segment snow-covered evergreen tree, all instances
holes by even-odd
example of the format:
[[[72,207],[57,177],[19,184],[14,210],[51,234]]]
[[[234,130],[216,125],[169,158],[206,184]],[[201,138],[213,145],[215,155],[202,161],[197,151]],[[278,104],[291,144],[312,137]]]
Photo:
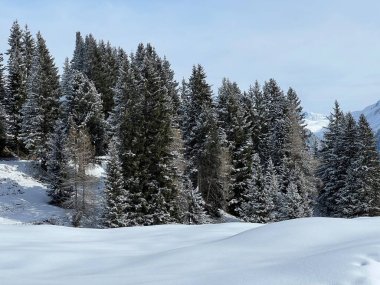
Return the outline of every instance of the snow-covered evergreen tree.
[[[321,179],[322,185],[318,195],[318,202],[319,210],[322,215],[329,216],[334,215],[337,208],[336,197],[336,193],[345,185],[346,173],[346,168],[342,166],[342,158],[344,155],[343,143],[342,139],[344,131],[345,117],[339,105],[336,101],[333,112],[329,118],[330,121],[325,133],[320,154],[320,164],[317,172],[320,179]]]
[[[27,80],[27,98],[21,109],[22,117],[20,135],[21,140],[32,157],[42,162],[42,166],[46,167],[46,152],[47,154],[46,144],[58,116],[59,98],[60,95],[58,70],[55,66],[54,62],[47,48],[45,41],[39,32],[37,35],[37,42],[31,67],[29,76]]]
[[[25,147],[29,152],[32,159],[40,160],[45,155],[44,150],[43,132],[44,112],[42,108],[41,83],[42,68],[40,62],[39,56],[37,53],[34,57],[31,71],[31,75],[28,80],[27,87],[27,97],[25,102],[22,107],[21,111],[22,119],[19,139],[24,143]]]
[[[171,148],[173,137],[172,131],[173,111],[172,98],[168,92],[166,78],[162,76],[162,61],[158,56],[152,46],[140,44],[136,53],[132,56],[130,73],[131,83],[128,101],[121,128],[121,159],[126,190],[130,193],[132,202],[128,210],[129,225],[144,225],[169,223],[179,219],[179,214],[177,202],[178,192],[175,181],[175,170],[173,164],[173,156],[171,152]]]
[[[6,145],[6,113],[4,108],[5,90],[5,82],[4,73],[3,60],[3,56],[0,52],[0,153],[1,153]]]
[[[231,196],[228,202],[228,207],[231,214],[239,215],[239,209],[242,202],[242,193],[247,189],[249,180],[251,175],[251,167],[252,147],[250,129],[250,123],[248,119],[248,114],[244,108],[242,94],[236,83],[232,83],[228,79],[224,79],[222,85],[219,90],[218,103],[217,109],[218,111],[219,122],[226,135],[226,142],[231,160],[231,172],[229,176],[229,192]]]
[[[65,108],[64,108],[67,113],[64,117],[68,118],[71,116],[77,126],[85,126],[88,130],[91,136],[91,142],[95,147],[97,156],[104,153],[105,139],[105,124],[102,109],[102,102],[100,96],[92,82],[82,73],[67,67],[63,76],[62,86]]]
[[[70,200],[73,193],[69,179],[69,162],[68,160],[69,156],[66,150],[67,138],[67,131],[65,123],[61,119],[56,122],[54,128],[54,132],[50,134],[47,144],[48,155],[47,156],[47,172],[49,176],[50,184],[50,195],[52,199],[52,203],[58,205],[63,206]]]
[[[115,137],[114,140],[110,145],[109,150],[109,160],[107,166],[106,189],[105,187],[106,201],[107,205],[106,205],[104,221],[106,227],[123,227],[128,226],[127,213],[126,209],[130,207],[129,202],[130,204],[128,192],[125,189],[122,173],[122,167],[118,152],[119,144],[121,143],[117,142]]]
[[[84,72],[84,55],[85,51],[84,46],[84,41],[82,36],[80,32],[77,32],[76,34],[76,38],[75,47],[72,60],[71,59],[71,64],[72,68],[78,71]]]
[[[116,135],[116,136],[121,137],[120,129],[123,118],[125,114],[126,107],[129,97],[133,91],[133,79],[130,73],[130,66],[128,58],[126,58],[120,63],[119,72],[115,88],[113,90],[114,94],[113,98],[114,106],[108,117],[107,122],[108,129],[107,132],[109,138],[111,138]]]
[[[252,161],[252,173],[247,187],[242,195],[243,201],[239,209],[238,209],[240,217],[249,222],[260,223],[268,223],[273,219],[272,214],[274,210],[274,199],[277,194],[274,190],[277,190],[273,181],[273,176],[268,172],[266,176],[263,172],[261,162],[258,154],[254,154]]]
[[[206,205],[201,193],[199,192],[198,188],[193,188],[190,180],[188,178],[184,184],[185,204],[185,208],[181,218],[185,224],[203,224],[208,222],[210,218],[207,214],[205,209]]]
[[[343,142],[346,151],[344,158],[346,169],[346,179],[345,184],[338,192],[336,196],[337,202],[337,208],[336,215],[344,217],[351,217],[377,215],[379,212],[379,199],[380,181],[378,174],[380,170],[379,165],[378,153],[376,151],[374,136],[365,117],[362,115],[359,120],[359,124],[357,128],[354,119],[349,113],[346,117],[346,125],[344,133]]]
[[[19,135],[21,119],[20,111],[26,97],[26,84],[27,74],[24,62],[24,51],[22,39],[23,35],[23,31],[16,20],[11,27],[10,36],[8,40],[9,48],[7,51],[8,59],[7,69],[8,73],[6,84],[6,96],[4,101],[4,105],[7,115],[7,129],[10,140],[10,144],[18,153],[20,149]]]

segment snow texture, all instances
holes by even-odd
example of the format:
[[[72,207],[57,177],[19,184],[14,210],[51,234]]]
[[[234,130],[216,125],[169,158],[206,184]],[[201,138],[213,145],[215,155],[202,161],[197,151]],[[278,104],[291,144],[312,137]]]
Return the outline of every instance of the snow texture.
[[[21,284],[72,284],[138,284],[171,285],[216,284],[220,285],[259,284],[303,285],[308,284],[380,284],[380,218],[363,218],[350,220],[326,218],[305,218],[261,226],[247,223],[232,223],[194,226],[172,225],[111,229],[82,229],[44,225],[40,226],[26,225],[0,225],[0,263],[2,284],[12,285]]]
[[[19,161],[14,160],[10,161],[0,161],[0,211],[1,223],[63,223],[66,219],[66,215],[65,210],[49,204],[50,198],[47,194],[47,186],[34,178],[37,174],[37,171],[34,167],[32,161]]]
[[[324,128],[328,126],[329,122],[329,121],[326,115],[315,113],[310,112],[306,112],[304,121],[306,125],[306,128],[316,135],[319,138],[323,138]]]

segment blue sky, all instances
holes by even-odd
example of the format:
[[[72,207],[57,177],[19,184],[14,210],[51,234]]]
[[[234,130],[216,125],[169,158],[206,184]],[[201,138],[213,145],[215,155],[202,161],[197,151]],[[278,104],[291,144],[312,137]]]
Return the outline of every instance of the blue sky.
[[[160,0],[121,1],[81,0],[74,1],[22,0],[0,0],[0,52],[7,50],[7,40],[12,22],[17,19],[22,25],[27,24],[33,33],[41,31],[60,69],[66,56],[71,57],[73,51],[76,31],[80,31],[84,34],[91,33],[98,39],[109,40],[113,45],[122,47],[129,52],[133,51],[139,42],[149,42],[153,44],[160,55],[166,55],[171,63],[179,82],[183,77],[188,78],[193,64],[203,64],[207,73],[209,82],[216,92],[224,76],[236,81],[244,91],[257,79],[261,83],[270,78],[275,78],[285,90],[291,85],[298,92],[305,110],[325,113],[329,113],[336,98],[346,111],[358,110],[380,99],[380,1],[290,0],[245,1],[241,0]]]

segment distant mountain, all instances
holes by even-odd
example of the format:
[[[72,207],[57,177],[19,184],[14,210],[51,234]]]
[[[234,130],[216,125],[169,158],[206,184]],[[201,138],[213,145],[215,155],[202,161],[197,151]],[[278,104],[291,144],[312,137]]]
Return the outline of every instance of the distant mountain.
[[[378,149],[380,150],[380,99],[378,102],[365,108],[361,111],[358,111],[352,112],[353,117],[357,120],[358,120],[361,114],[364,114],[373,130],[376,136]]]
[[[305,117],[304,122],[305,120],[306,128],[309,130],[320,139],[323,137],[324,129],[328,125],[329,121],[326,115],[317,113],[309,112],[305,112]]]
[[[361,114],[364,114],[375,133],[380,130],[380,101],[378,101],[378,102],[365,108],[361,111],[358,111],[352,112],[353,117],[357,120],[358,120]]]

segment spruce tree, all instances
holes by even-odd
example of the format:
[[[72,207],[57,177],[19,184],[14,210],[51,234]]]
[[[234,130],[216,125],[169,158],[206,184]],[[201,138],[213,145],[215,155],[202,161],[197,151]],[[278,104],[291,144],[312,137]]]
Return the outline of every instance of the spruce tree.
[[[344,143],[346,151],[347,171],[346,185],[339,192],[337,200],[339,215],[345,217],[353,217],[378,215],[379,211],[379,195],[380,185],[378,175],[380,169],[379,164],[378,154],[376,150],[374,136],[370,127],[363,114],[359,119],[357,130],[352,131],[354,125],[352,116],[348,114]]]
[[[263,101],[265,113],[261,114],[265,117],[262,118],[263,124],[260,136],[261,143],[260,148],[258,153],[260,154],[263,161],[270,157],[277,170],[281,167],[282,161],[284,154],[284,147],[286,132],[286,122],[285,118],[286,110],[286,98],[278,84],[274,79],[271,79],[263,85]]]
[[[32,157],[41,161],[44,168],[46,165],[46,155],[47,149],[46,144],[51,132],[53,132],[53,127],[58,116],[59,98],[60,95],[58,70],[55,66],[54,61],[50,54],[45,41],[40,33],[37,33],[37,42],[30,72],[27,82],[27,97],[21,111],[22,115],[20,138]]]
[[[186,224],[203,224],[209,222],[209,217],[206,212],[205,207],[206,207],[205,202],[198,188],[193,188],[190,180],[188,179],[184,183],[185,201],[185,208],[182,217],[182,221]]]
[[[0,152],[1,154],[3,150],[6,145],[6,113],[4,108],[5,88],[4,70],[3,63],[3,56],[0,52]]]
[[[31,72],[35,50],[35,42],[33,37],[29,30],[27,24],[24,29],[22,37],[23,51],[23,59],[27,76],[28,78],[31,74]]]
[[[187,91],[185,91],[187,97],[186,108],[185,112],[186,116],[183,121],[183,132],[185,144],[185,157],[189,162],[187,172],[191,180],[194,187],[198,187],[204,198],[208,207],[209,212],[214,215],[218,215],[217,209],[224,205],[225,198],[223,192],[221,181],[221,150],[220,131],[218,127],[217,120],[212,100],[212,95],[211,88],[206,81],[206,75],[202,66],[198,65],[193,67],[192,75],[186,85]]]
[[[0,155],[1,155],[6,145],[6,127],[5,129],[6,123],[6,118],[5,111],[1,103],[0,104]]]
[[[244,108],[242,94],[236,83],[233,83],[226,79],[224,79],[221,88],[219,89],[218,104],[217,108],[219,116],[219,122],[226,135],[226,142],[231,160],[231,172],[229,178],[229,191],[231,196],[229,199],[228,204],[229,210],[231,214],[238,215],[242,200],[242,194],[247,189],[249,180],[251,175],[251,166],[252,146],[250,132],[250,126],[247,112]]]
[[[274,200],[276,197],[276,185],[273,179],[274,174],[269,171],[265,173],[262,168],[261,162],[258,154],[254,154],[252,161],[252,173],[247,187],[242,195],[243,201],[239,209],[239,216],[248,222],[261,223],[267,223],[272,221],[274,208]],[[271,168],[270,170],[275,170]]]
[[[3,55],[4,54],[0,53],[0,104],[4,107],[6,95],[6,91],[5,86],[6,86],[5,75],[4,73],[5,69],[3,63]]]
[[[338,102],[335,102],[333,112],[329,117],[329,123],[322,141],[322,148],[320,154],[320,164],[317,171],[318,176],[322,183],[321,187],[318,194],[318,203],[320,214],[327,216],[333,216],[337,209],[336,194],[345,184],[346,174],[346,168],[342,164],[342,159],[345,151],[343,147],[343,139],[345,121],[345,117],[339,106]]]
[[[376,147],[376,140],[373,132],[369,124],[364,115],[361,115],[358,123],[358,155],[361,166],[357,173],[364,185],[360,185],[362,189],[366,189],[360,191],[361,204],[357,210],[356,208],[356,215],[378,216],[380,213],[380,176],[379,178],[380,169],[379,154]]]
[[[96,155],[100,155],[104,154],[105,144],[105,124],[102,109],[102,102],[100,96],[92,82],[82,73],[69,67],[68,66],[63,75],[62,89],[63,91],[63,96],[65,96],[65,112],[68,113],[64,116],[67,118],[71,116],[77,126],[85,126],[89,131],[91,138],[91,142],[95,147]]]
[[[121,127],[121,159],[126,190],[130,193],[132,204],[127,208],[129,225],[145,225],[169,223],[179,219],[179,214],[177,202],[178,192],[175,183],[175,170],[173,166],[173,157],[171,150],[172,139],[173,103],[167,88],[168,83],[166,78],[162,76],[162,61],[158,56],[152,46],[140,44],[136,52],[131,59],[131,69],[128,77],[132,78],[128,96],[128,102]]]
[[[26,84],[27,74],[23,56],[24,52],[22,39],[23,33],[17,21],[13,23],[10,32],[10,36],[8,40],[9,48],[7,51],[8,59],[7,69],[8,73],[6,84],[6,96],[4,101],[4,105],[7,115],[7,128],[10,138],[10,145],[19,153],[20,147],[19,136],[21,120],[21,116],[20,112],[26,97]]]
[[[126,209],[130,207],[128,203],[129,203],[129,197],[128,193],[125,189],[122,173],[122,167],[118,152],[119,144],[115,139],[110,145],[109,150],[109,160],[107,166],[106,189],[105,187],[106,201],[107,205],[106,205],[104,221],[106,227],[124,227],[128,225],[127,214]]]
[[[204,135],[204,140],[202,143],[201,151],[197,161],[198,169],[197,178],[198,186],[205,200],[209,213],[214,216],[218,216],[219,214],[218,210],[223,207],[225,199],[221,183],[221,146],[219,129],[217,125],[217,121],[216,116],[213,110],[209,109],[204,111],[200,116],[197,127],[198,130],[201,130]]]
[[[299,98],[293,89],[289,88],[286,99],[285,127],[286,131],[284,139],[284,155],[281,168],[282,174],[282,190],[285,196],[291,196],[285,198],[290,200],[298,215],[311,216],[314,205],[314,199],[316,192],[314,174],[314,161],[312,156],[309,151],[307,144],[307,134],[304,122],[304,116]],[[294,218],[294,212],[289,212],[288,218]],[[298,195],[301,198],[297,200]],[[288,217],[285,214],[284,218]]]
[[[80,32],[77,32],[76,34],[76,38],[75,47],[72,60],[71,61],[71,65],[72,69],[74,69],[78,71],[84,72],[84,55],[85,51],[84,42],[83,38]]]
[[[60,118],[56,123],[54,127],[54,132],[50,134],[49,139],[47,143],[47,149],[48,153],[47,158],[47,172],[49,176],[50,184],[50,188],[49,195],[51,196],[53,204],[63,206],[71,199],[73,192],[72,194],[71,184],[69,180],[69,155],[66,150],[67,138],[67,128],[64,122]]]
[[[39,160],[45,155],[44,148],[44,136],[43,132],[44,112],[42,106],[41,90],[42,80],[42,68],[40,62],[39,56],[37,53],[33,59],[33,63],[31,71],[31,75],[28,80],[27,87],[27,98],[21,109],[22,120],[19,138],[24,144],[32,159]]]

